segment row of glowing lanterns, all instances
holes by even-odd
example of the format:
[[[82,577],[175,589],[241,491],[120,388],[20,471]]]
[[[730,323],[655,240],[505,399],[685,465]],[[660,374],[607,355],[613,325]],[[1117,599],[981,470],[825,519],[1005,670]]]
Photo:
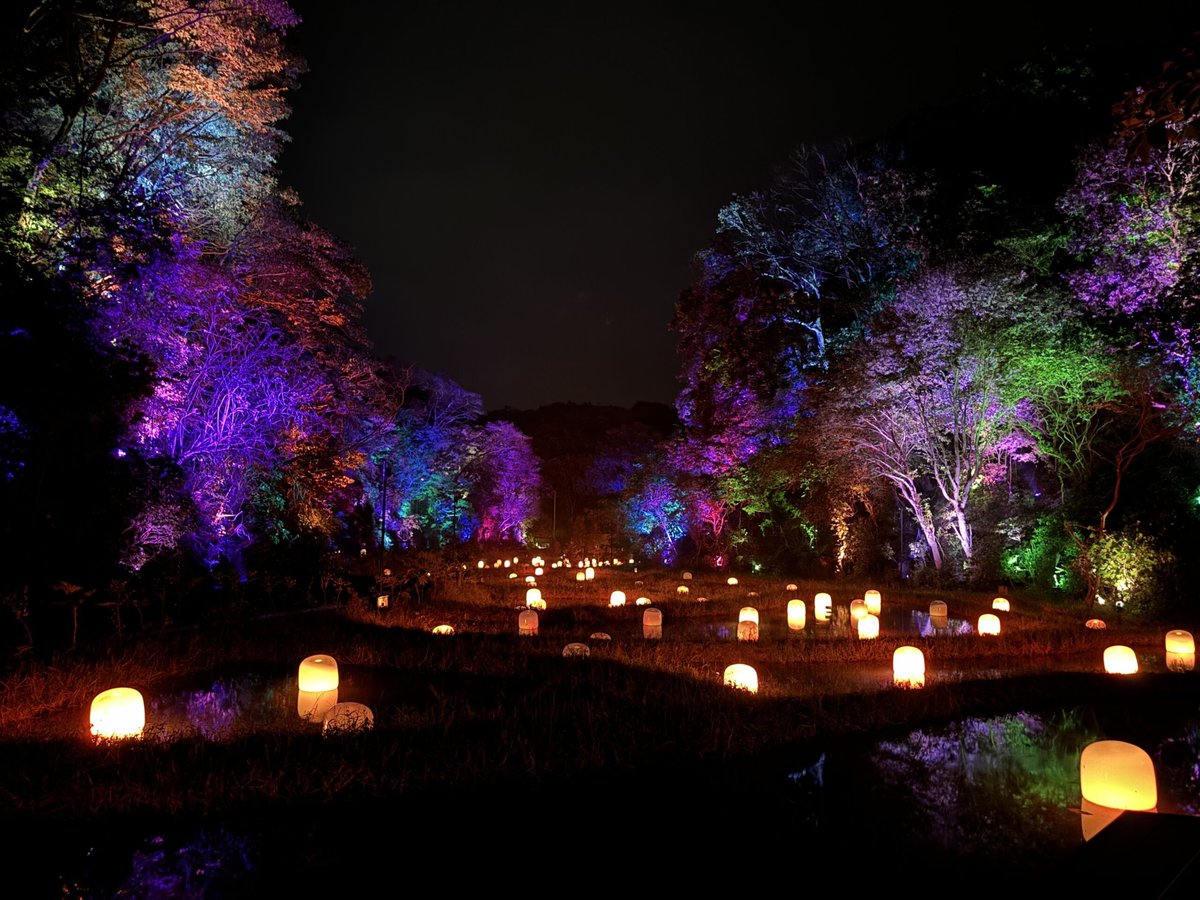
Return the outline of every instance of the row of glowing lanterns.
[[[141,693],[132,687],[118,687],[103,691],[94,698],[90,710],[90,732],[97,738],[139,737],[145,728],[145,706]],[[298,714],[305,719],[321,719],[328,728],[330,714],[337,706],[339,678],[336,660],[332,656],[319,654],[305,658],[300,664],[298,678]],[[922,650],[912,646],[900,646],[893,653],[893,682],[897,687],[921,688],[925,681],[925,665]],[[1169,671],[1184,672],[1193,670],[1195,663],[1195,643],[1193,635],[1185,630],[1176,629],[1167,632],[1165,639],[1166,662]],[[1131,647],[1114,645],[1105,649],[1103,657],[1105,672],[1112,674],[1135,674],[1138,670],[1137,656]],[[745,664],[735,664],[725,668],[723,681],[726,685],[742,690],[758,692],[757,671]],[[756,640],[759,621],[757,609],[745,606],[739,613],[738,636],[740,640]],[[650,607],[643,615],[643,634],[648,640],[662,637],[662,612]],[[340,704],[352,708],[339,711],[350,721],[358,721],[368,728],[373,721],[370,710],[360,704]],[[538,630],[537,612],[529,608],[519,614],[518,629],[521,636],[536,635]],[[863,637],[862,623],[874,620],[877,637],[878,618],[869,614],[861,619],[859,635]],[[453,626],[443,625],[433,629],[435,634],[454,634]],[[789,625],[792,621],[792,607],[789,603]],[[563,655],[582,655],[577,652]]]
[[[299,665],[297,711],[300,718],[321,723],[323,733],[328,734],[368,730],[374,726],[374,716],[369,707],[357,702],[338,702],[339,674],[336,659],[327,653],[307,656]],[[140,691],[130,687],[118,687],[103,691],[94,698],[90,707],[89,724],[91,736],[102,739],[140,738],[145,728],[146,720],[144,699]]]

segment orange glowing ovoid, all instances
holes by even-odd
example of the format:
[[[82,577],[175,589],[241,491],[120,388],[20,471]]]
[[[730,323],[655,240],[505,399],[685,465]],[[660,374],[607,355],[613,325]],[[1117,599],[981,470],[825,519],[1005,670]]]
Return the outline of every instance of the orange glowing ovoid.
[[[911,646],[900,646],[893,652],[893,682],[895,686],[907,688],[919,688],[925,685],[925,662],[923,653],[919,648]]]
[[[1104,651],[1103,657],[1105,672],[1112,674],[1136,674],[1138,670],[1138,664],[1136,654],[1130,647],[1123,645],[1108,646]]]
[[[118,687],[103,691],[93,699],[90,709],[90,733],[96,738],[118,739],[140,737],[145,727],[145,705],[142,695],[138,690],[128,687]]]
[[[1102,740],[1087,745],[1082,752],[1080,762],[1080,785],[1083,798],[1093,803],[1112,809],[1139,811],[1154,810],[1157,805],[1157,785],[1153,762],[1148,753],[1134,744],[1113,740]]]

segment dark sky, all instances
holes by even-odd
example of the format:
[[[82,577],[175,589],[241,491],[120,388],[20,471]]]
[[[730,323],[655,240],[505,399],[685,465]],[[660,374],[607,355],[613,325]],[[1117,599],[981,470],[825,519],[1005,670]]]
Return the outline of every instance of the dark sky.
[[[638,400],[671,402],[676,392],[676,343],[668,328],[676,297],[691,280],[691,258],[711,240],[717,211],[732,195],[765,186],[772,168],[805,140],[875,137],[913,111],[948,103],[993,69],[1068,37],[1092,31],[1117,53],[1142,30],[1165,30],[1165,13],[1144,25],[1114,19],[1088,24],[1082,14],[1052,3],[960,7],[968,12],[922,11],[918,4],[798,3],[659,4],[534,5],[295,0],[304,22],[294,36],[309,65],[284,128],[294,137],[282,159],[284,182],[298,190],[310,217],[355,248],[375,279],[365,321],[377,353],[444,373],[483,397],[486,408],[530,408],[557,401],[629,405]]]

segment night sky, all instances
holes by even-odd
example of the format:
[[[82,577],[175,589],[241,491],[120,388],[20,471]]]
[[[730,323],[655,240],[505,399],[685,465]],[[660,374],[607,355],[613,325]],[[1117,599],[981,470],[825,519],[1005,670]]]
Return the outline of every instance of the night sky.
[[[486,408],[530,408],[558,401],[627,405],[640,400],[671,402],[676,392],[676,340],[668,328],[677,295],[692,279],[692,256],[710,243],[718,209],[734,195],[766,186],[771,170],[802,142],[878,136],[912,112],[944,105],[977,85],[981,74],[1083,33],[1120,54],[1132,35],[1187,33],[1183,3],[1143,24],[1111,19],[1082,27],[1083,13],[1044,16],[1045,4],[1007,4],[984,24],[978,6],[959,18],[904,5],[797,4],[781,19],[781,4],[730,3],[720,6],[561,5],[545,10],[491,3],[389,4],[297,0],[293,5],[304,19],[294,38],[309,65],[284,128],[294,137],[282,159],[284,181],[299,191],[309,217],[354,247],[375,279],[365,321],[377,353],[445,374],[483,397]]]

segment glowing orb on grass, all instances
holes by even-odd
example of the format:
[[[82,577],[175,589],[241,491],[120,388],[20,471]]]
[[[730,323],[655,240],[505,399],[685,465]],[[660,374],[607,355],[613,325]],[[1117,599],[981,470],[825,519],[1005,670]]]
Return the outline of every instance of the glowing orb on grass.
[[[757,609],[753,607],[748,606],[740,609],[738,621],[740,622],[749,621],[753,622],[757,625],[760,621]]]
[[[570,658],[585,658],[590,656],[590,649],[588,645],[580,642],[572,642],[564,646],[562,653],[563,657]]]
[[[583,571],[577,572],[575,577],[578,582],[583,582],[587,579]]]
[[[595,569],[591,566],[587,566],[584,571],[585,580],[593,580],[595,576]]]
[[[531,585],[536,584],[536,579],[533,575],[525,576],[525,583]]]
[[[814,600],[814,616],[817,622],[827,622],[830,616],[832,604],[832,599],[830,594],[825,592],[820,592],[815,595]]]
[[[881,608],[881,593],[877,590],[872,589],[865,592],[863,599],[866,604],[869,615],[879,616]]]
[[[786,592],[793,593],[798,590],[798,585],[790,583],[786,587]]]
[[[1173,630],[1166,633],[1165,640],[1166,664],[1169,671],[1178,672],[1192,671],[1195,666],[1195,642],[1192,634],[1184,630]]]
[[[693,577],[691,572],[684,572],[682,575],[683,580],[692,580]]]
[[[1123,645],[1114,645],[1106,648],[1103,655],[1104,667],[1106,672],[1112,674],[1135,674],[1139,671],[1136,654],[1130,647]]]
[[[900,646],[893,652],[893,682],[895,686],[903,688],[919,688],[925,685],[925,663],[923,653],[919,648],[911,646]]]
[[[737,633],[737,637],[738,641],[757,642],[759,635],[759,627],[757,622],[748,620],[738,622]]]
[[[90,709],[90,733],[96,738],[117,739],[141,737],[145,724],[145,707],[143,697],[138,690],[128,687],[118,687],[103,691],[93,699]]]
[[[1111,809],[1141,811],[1154,810],[1157,805],[1157,785],[1153,762],[1148,753],[1134,744],[1113,740],[1102,740],[1087,745],[1082,752],[1080,760],[1080,783],[1082,798]]]
[[[1104,621],[1098,618],[1090,618],[1085,623],[1085,627],[1089,629],[1098,630],[1106,629],[1106,625]]]
[[[787,618],[789,630],[798,631],[805,629],[806,619],[806,608],[803,600],[794,599],[789,601],[787,608]]]
[[[483,560],[479,560],[477,566],[480,570],[485,568],[485,563]]]
[[[590,640],[597,641],[610,641],[612,636],[605,632],[594,632],[589,637]]]
[[[532,609],[527,609],[520,612],[518,616],[519,636],[536,636],[538,632],[538,613]]]
[[[534,568],[534,576],[542,576],[544,573],[544,569],[541,565]]]
[[[988,613],[980,616],[978,620],[978,635],[995,636],[1000,634],[1001,627],[999,617],[992,613]]]
[[[992,601],[992,607],[994,610],[1006,612],[1010,612],[1010,602],[1007,598],[997,597]]]
[[[878,637],[879,633],[880,623],[878,617],[868,614],[860,619],[857,626],[859,639],[874,639]]]
[[[541,592],[539,588],[531,588],[526,591],[525,598],[525,604],[528,609],[545,609],[546,605]]]
[[[454,634],[455,630],[453,626],[449,624],[441,624],[431,628],[431,634],[445,636]]]
[[[869,614],[869,610],[864,599],[853,599],[850,605],[850,616],[852,620],[859,621]]]
[[[727,585],[732,586],[736,586],[738,583],[738,579],[735,577],[729,577],[727,580]]]
[[[651,603],[650,598],[644,596],[640,596],[636,598],[635,603],[636,606],[647,606]]]
[[[685,585],[679,585],[676,590],[678,595],[685,596],[689,594],[689,587]]]
[[[759,685],[757,673],[754,668],[746,664],[739,663],[730,665],[723,671],[723,685],[739,690],[743,690],[752,693],[757,693]]]
[[[626,605],[626,596],[624,592],[617,589],[610,594],[610,607],[618,607]]]

